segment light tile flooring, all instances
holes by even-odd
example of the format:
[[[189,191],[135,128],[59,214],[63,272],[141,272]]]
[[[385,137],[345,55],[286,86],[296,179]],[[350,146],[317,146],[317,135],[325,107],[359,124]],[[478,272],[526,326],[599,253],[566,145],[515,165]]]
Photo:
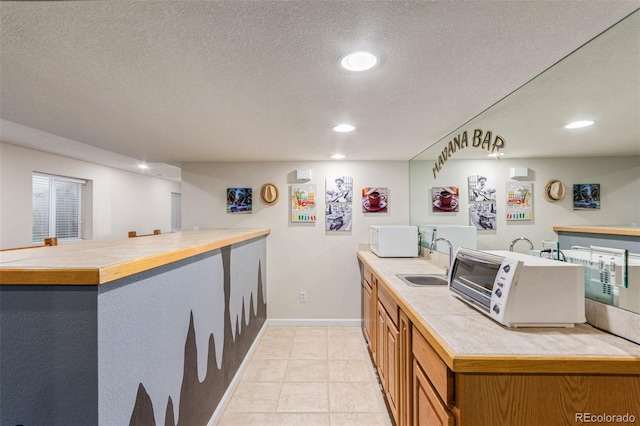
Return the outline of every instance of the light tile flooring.
[[[360,327],[273,327],[269,326],[263,335],[240,381],[219,422],[219,426],[271,426],[290,425],[319,426],[329,425],[360,426],[390,426],[391,422],[361,331]]]

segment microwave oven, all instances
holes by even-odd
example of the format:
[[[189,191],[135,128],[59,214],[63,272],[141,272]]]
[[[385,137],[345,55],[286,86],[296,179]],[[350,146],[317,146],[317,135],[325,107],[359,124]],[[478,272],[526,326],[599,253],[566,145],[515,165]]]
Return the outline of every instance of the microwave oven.
[[[419,253],[418,227],[414,226],[372,225],[370,229],[370,250],[379,257],[417,257]]]
[[[508,251],[479,251],[463,248],[459,248],[454,258],[449,277],[449,289],[452,294],[501,324],[510,327],[572,327],[577,323],[586,323],[585,312],[584,266],[580,265]]]

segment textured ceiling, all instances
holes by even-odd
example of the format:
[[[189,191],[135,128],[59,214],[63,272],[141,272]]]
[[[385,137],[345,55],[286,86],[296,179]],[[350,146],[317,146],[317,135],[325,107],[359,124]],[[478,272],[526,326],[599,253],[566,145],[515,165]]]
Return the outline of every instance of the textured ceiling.
[[[57,141],[39,149],[51,150],[65,141],[96,147],[123,156],[155,163],[222,161],[328,160],[330,155],[340,151],[350,160],[408,160],[639,7],[638,1],[319,1],[233,1],[1,2],[0,115],[3,121],[2,141],[26,145],[42,144],[44,132],[57,136]],[[365,73],[351,73],[338,67],[339,56],[354,49],[370,49],[380,56],[379,66]],[[337,134],[330,129],[341,122],[352,122],[358,129],[351,134]],[[39,137],[28,133],[37,128]]]

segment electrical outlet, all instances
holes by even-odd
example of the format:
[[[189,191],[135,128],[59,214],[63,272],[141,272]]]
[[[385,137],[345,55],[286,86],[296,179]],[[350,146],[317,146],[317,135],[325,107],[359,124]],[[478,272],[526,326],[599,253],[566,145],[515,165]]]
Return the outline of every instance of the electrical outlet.
[[[301,303],[302,303],[306,302],[307,298],[307,294],[306,291],[300,291],[299,295],[299,299]]]

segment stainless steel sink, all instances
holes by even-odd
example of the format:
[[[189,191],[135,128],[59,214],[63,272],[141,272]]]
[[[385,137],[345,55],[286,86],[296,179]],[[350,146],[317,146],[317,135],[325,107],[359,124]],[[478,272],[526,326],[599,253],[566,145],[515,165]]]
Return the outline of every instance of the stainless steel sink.
[[[407,285],[420,287],[423,286],[429,286],[448,285],[448,279],[446,275],[434,274],[397,274],[397,277],[404,281]]]

